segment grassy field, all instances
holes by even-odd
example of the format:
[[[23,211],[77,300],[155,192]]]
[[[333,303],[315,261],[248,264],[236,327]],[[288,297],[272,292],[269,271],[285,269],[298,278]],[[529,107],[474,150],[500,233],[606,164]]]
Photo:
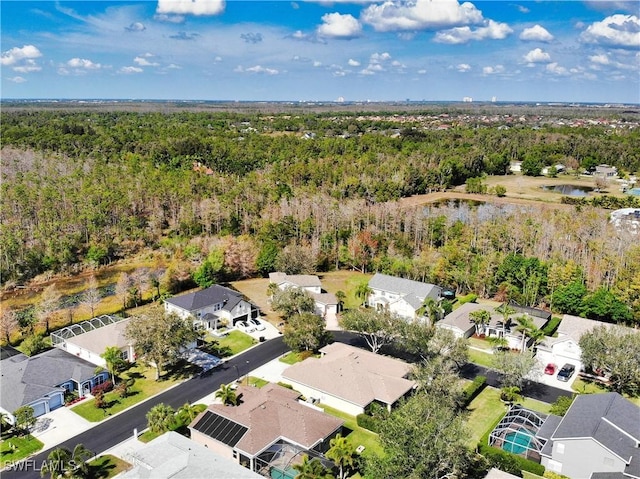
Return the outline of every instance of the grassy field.
[[[3,464],[21,460],[29,456],[43,448],[43,443],[31,435],[23,436],[22,437],[12,436],[0,442],[0,451]]]
[[[378,435],[370,431],[359,426],[355,417],[338,410],[325,405],[320,404],[320,407],[323,408],[326,413],[344,420],[345,421],[344,426],[353,431],[346,437],[356,447],[361,445],[365,447],[363,455],[374,454],[379,456],[383,456],[384,452],[380,444]]]
[[[90,422],[98,422],[110,416],[126,409],[187,379],[197,372],[197,368],[189,363],[180,362],[172,369],[164,373],[159,381],[155,380],[155,369],[137,365],[121,375],[125,378],[134,378],[135,382],[126,397],[122,398],[114,391],[109,392],[103,396],[108,407],[102,409],[96,408],[93,400],[85,401],[70,409]]]
[[[468,352],[469,352],[469,361],[486,367],[492,367],[492,363],[493,355],[491,354],[476,350],[470,348]]]
[[[550,414],[551,404],[529,398],[523,398],[520,404],[524,407],[531,410],[539,412],[545,414]]]
[[[88,463],[89,467],[89,472],[88,479],[109,479],[131,468],[131,464],[115,456],[106,454],[98,457]]]
[[[468,443],[469,447],[475,447],[479,440],[487,431],[491,427],[506,413],[507,407],[500,399],[500,391],[491,387],[486,387],[469,405],[467,409],[470,413],[467,420],[467,424],[471,434]]]

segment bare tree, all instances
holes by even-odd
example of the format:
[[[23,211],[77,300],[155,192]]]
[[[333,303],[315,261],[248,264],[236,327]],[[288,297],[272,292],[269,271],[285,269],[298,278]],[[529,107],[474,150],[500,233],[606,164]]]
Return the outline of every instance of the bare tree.
[[[96,307],[100,302],[102,298],[99,291],[98,287],[98,283],[94,275],[89,278],[88,287],[81,296],[80,303],[83,308],[89,311],[92,318],[95,316],[95,311]]]
[[[3,307],[0,311],[0,333],[5,337],[7,344],[11,345],[11,333],[18,329],[18,322],[15,311],[8,307]]]
[[[45,334],[49,334],[51,320],[54,314],[60,307],[62,294],[58,290],[54,282],[44,289],[41,295],[40,301],[36,311],[36,316],[38,324],[44,326],[45,330]]]
[[[123,272],[119,277],[116,284],[115,293],[118,298],[122,301],[122,310],[124,311],[127,307],[130,291],[132,285],[132,281],[130,277],[127,273]]]

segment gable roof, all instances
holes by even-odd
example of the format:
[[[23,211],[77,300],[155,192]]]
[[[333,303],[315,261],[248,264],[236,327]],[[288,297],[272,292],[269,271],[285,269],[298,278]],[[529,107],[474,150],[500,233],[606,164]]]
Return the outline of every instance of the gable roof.
[[[557,330],[558,336],[560,337],[564,336],[569,337],[578,343],[582,335],[593,330],[595,328],[601,326],[608,328],[613,327],[614,324],[589,319],[571,315],[564,314]]]
[[[209,306],[220,303],[225,303],[224,309],[230,310],[238,304],[243,298],[241,293],[219,285],[214,285],[210,287],[196,292],[165,299],[166,302],[187,311],[196,311]]]
[[[415,386],[416,383],[405,378],[411,369],[410,365],[400,360],[380,355],[358,348],[337,342],[324,347],[320,350],[324,355],[320,358],[309,358],[286,369],[283,373],[283,377],[365,408],[371,401],[378,400],[387,404],[392,404],[403,396]]]
[[[5,359],[1,361],[0,402],[5,410],[12,412],[22,406],[38,399],[55,390],[63,390],[57,386],[71,379],[79,383],[94,378],[96,368],[94,364],[57,348],[53,349],[31,357],[21,354]]]
[[[389,292],[402,296],[410,305],[416,309],[420,307],[425,299],[429,297],[436,299],[440,296],[442,289],[438,286],[431,284],[421,282],[393,276],[377,273],[370,279],[368,285],[371,289]]]
[[[640,408],[617,393],[611,392],[601,394],[579,395],[572,404],[553,434],[551,439],[556,440],[576,438],[592,438],[628,463],[634,455],[638,454],[638,444],[640,444]]]
[[[316,293],[310,292],[309,295],[313,298],[316,303],[324,305],[337,305],[339,302],[334,293]]]
[[[321,282],[318,276],[316,275],[301,274],[297,275],[289,275],[283,272],[273,272],[269,274],[269,279],[271,283],[281,284],[287,282],[299,287],[303,288],[308,287],[321,287]]]
[[[468,331],[471,329],[475,329],[475,325],[470,320],[470,313],[481,310],[485,310],[492,314],[492,308],[486,305],[475,303],[466,303],[461,306],[447,315],[440,321],[435,324],[438,325],[445,325],[454,328],[456,328],[464,332]]]
[[[242,466],[235,461],[221,456],[207,448],[171,430],[154,439],[132,454],[133,458],[127,457],[122,458],[133,463],[133,468],[117,476],[124,479],[176,479],[213,478],[245,479],[260,478],[263,477]]]
[[[212,419],[220,418],[229,422],[228,427],[246,428],[246,432],[231,446],[250,455],[256,455],[281,438],[309,449],[332,434],[344,424],[342,420],[297,402],[299,393],[275,384],[270,383],[261,388],[239,386],[236,391],[242,402],[237,406],[232,407],[213,403],[188,426],[193,429],[206,416]],[[212,438],[210,433],[202,432]]]

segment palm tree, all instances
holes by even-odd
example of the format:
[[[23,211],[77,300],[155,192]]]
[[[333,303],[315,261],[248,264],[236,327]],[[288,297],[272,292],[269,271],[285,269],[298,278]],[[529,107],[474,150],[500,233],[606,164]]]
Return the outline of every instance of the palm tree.
[[[267,295],[270,299],[271,298],[278,292],[279,288],[280,287],[276,284],[278,283],[269,283],[267,287]]]
[[[360,300],[363,306],[365,307],[368,296],[373,292],[371,288],[369,287],[367,282],[363,282],[359,284],[358,285],[355,290],[355,294],[356,298]]]
[[[178,415],[183,418],[185,423],[187,424],[191,423],[200,412],[198,406],[191,404],[187,402],[178,410]]]
[[[226,385],[221,383],[220,389],[215,393],[215,397],[221,400],[224,405],[232,405],[234,406],[238,404],[238,397],[234,389],[231,384]]]
[[[115,372],[123,365],[124,361],[122,358],[122,353],[120,349],[116,346],[108,346],[105,350],[101,356],[101,358],[105,360],[107,368],[112,378],[112,382],[114,386],[116,385]]]
[[[0,427],[2,432],[5,432],[10,430],[13,426],[13,424],[9,415],[10,414],[0,411]]]
[[[344,302],[346,298],[346,295],[344,291],[340,290],[337,290],[335,294],[337,300],[338,298],[339,306],[339,311],[341,311],[342,310],[344,306]]]
[[[82,444],[77,444],[72,451],[63,447],[59,447],[51,451],[47,457],[47,460],[42,464],[41,473],[41,477],[45,477],[48,473],[51,479],[83,479],[88,477],[89,469],[87,462],[94,454]]]
[[[298,472],[294,479],[327,479],[332,477],[329,472],[318,459],[315,458],[310,460],[308,455],[305,454],[302,458],[302,462],[298,464],[293,465],[293,469]]]
[[[351,443],[344,437],[339,434],[336,437],[330,440],[330,448],[326,453],[326,457],[330,459],[338,466],[339,470],[338,479],[346,479],[347,475],[348,475],[347,470],[353,468],[355,464],[356,454],[355,449]]]
[[[82,444],[77,444],[74,449],[71,455],[71,461],[70,466],[73,470],[72,475],[66,476],[69,477],[80,478],[84,478],[88,477],[89,471],[89,467],[87,461],[92,458],[94,454]]]
[[[441,310],[439,305],[435,299],[431,298],[426,298],[420,308],[416,312],[418,316],[427,316],[430,324],[434,324],[440,318]]]
[[[491,319],[491,316],[488,310],[478,310],[470,313],[469,316],[470,320],[475,326],[477,335],[483,334],[485,330],[485,326],[489,324]]]
[[[163,403],[160,403],[150,409],[146,416],[148,422],[148,426],[151,431],[158,434],[161,434],[167,431],[173,427],[175,422],[175,412],[172,407]]]
[[[509,327],[511,323],[510,315],[514,314],[517,311],[506,303],[505,303],[498,309],[501,313],[503,318],[501,323],[502,329],[502,337],[504,337],[506,333],[507,327]]]
[[[533,339],[535,345],[542,340],[545,336],[544,332],[535,326],[532,320],[526,315],[522,315],[522,316],[515,318],[518,323],[517,330],[521,332],[522,336],[521,354],[526,350],[526,337]]]

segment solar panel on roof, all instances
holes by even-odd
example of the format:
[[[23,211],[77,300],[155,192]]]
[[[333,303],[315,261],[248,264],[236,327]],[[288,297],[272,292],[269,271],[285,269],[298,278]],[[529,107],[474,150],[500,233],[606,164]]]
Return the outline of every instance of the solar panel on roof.
[[[246,432],[248,428],[228,419],[218,415],[210,411],[206,411],[202,417],[192,428],[233,448]]]

